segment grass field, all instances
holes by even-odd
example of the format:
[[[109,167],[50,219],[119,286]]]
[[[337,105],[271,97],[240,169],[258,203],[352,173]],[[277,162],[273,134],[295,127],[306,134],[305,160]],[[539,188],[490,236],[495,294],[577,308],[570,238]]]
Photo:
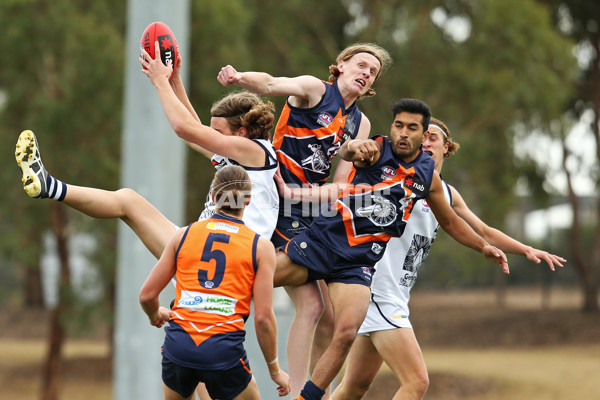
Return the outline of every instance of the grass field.
[[[592,400],[600,398],[600,315],[584,315],[577,308],[579,304],[578,291],[553,291],[546,309],[541,309],[541,294],[535,290],[510,290],[505,308],[498,308],[493,291],[475,291],[447,294],[415,292],[412,303],[412,320],[430,372],[431,386],[425,398],[429,400],[479,399],[486,400],[571,400]],[[112,367],[107,340],[68,340],[65,346],[61,399],[107,400],[112,398]],[[0,337],[0,399],[12,399],[31,400],[39,398],[41,366],[45,352],[44,328],[37,329],[39,334],[13,335],[19,329],[7,330]],[[371,400],[390,399],[399,385],[384,365],[367,398]],[[39,316],[29,318],[20,310],[20,318],[13,318],[12,324],[39,322]]]

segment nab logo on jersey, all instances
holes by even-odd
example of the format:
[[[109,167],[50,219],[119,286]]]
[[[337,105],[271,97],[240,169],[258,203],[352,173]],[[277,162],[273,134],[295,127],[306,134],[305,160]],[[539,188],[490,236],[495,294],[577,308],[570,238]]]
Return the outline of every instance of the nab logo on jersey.
[[[212,163],[215,168],[217,170],[222,168],[226,166],[227,166],[227,162],[224,158],[218,161],[216,160],[212,160]]]
[[[333,121],[333,117],[330,114],[326,113],[320,113],[317,122],[321,125],[325,127],[326,127]]]
[[[426,188],[425,184],[417,179],[413,176],[409,176],[405,178],[404,183],[404,187],[409,189],[413,192],[419,195],[423,196],[425,193],[425,188]]]
[[[348,132],[344,129],[340,127],[337,133],[337,139],[341,141],[342,141],[342,143],[348,140],[352,139],[352,138],[349,132]]]
[[[382,173],[385,178],[391,178],[395,176],[396,176],[397,172],[395,169],[389,166],[383,166],[382,169]]]

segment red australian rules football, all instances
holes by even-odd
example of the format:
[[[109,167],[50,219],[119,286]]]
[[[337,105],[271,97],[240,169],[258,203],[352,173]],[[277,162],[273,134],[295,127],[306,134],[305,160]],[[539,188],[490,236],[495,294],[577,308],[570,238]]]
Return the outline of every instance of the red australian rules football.
[[[167,25],[161,22],[153,22],[145,29],[142,35],[140,46],[149,53],[152,58],[155,59],[155,41],[159,41],[161,56],[161,60],[165,66],[170,59],[172,61],[173,71],[176,67],[179,53],[178,50],[178,45],[175,36]]]

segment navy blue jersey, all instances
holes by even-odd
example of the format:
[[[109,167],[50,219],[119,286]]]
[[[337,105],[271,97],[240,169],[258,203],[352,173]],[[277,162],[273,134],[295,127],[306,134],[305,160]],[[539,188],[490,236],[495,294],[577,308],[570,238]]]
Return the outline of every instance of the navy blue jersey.
[[[330,207],[330,211],[315,219],[311,229],[321,242],[327,244],[331,250],[343,258],[352,262],[372,265],[381,258],[388,240],[392,237],[401,236],[416,201],[427,197],[433,177],[435,163],[432,158],[421,150],[413,161],[405,163],[393,152],[391,144],[385,136],[377,136],[372,139],[382,142],[380,157],[375,164],[367,167],[355,167],[350,177],[350,185]]]
[[[331,160],[335,157],[344,141],[355,138],[361,121],[362,113],[354,103],[346,110],[344,101],[339,91],[337,82],[323,82],[326,90],[320,102],[312,108],[297,108],[286,102],[275,130],[273,144],[276,150],[282,177],[285,182],[308,186],[320,185],[326,182],[331,172]]]

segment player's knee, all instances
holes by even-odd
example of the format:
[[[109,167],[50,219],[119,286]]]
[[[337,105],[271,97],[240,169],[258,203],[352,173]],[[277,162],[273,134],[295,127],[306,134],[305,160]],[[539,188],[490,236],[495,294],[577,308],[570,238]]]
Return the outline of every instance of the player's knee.
[[[429,386],[429,377],[427,373],[423,374],[425,375],[419,376],[417,385],[417,389],[416,389],[419,396],[422,397],[424,396]]]
[[[371,383],[363,382],[358,382],[348,391],[350,398],[362,399],[370,388],[371,387]]]
[[[425,394],[428,388],[429,384],[429,378],[427,373],[422,373],[424,374],[419,374],[414,376],[408,381],[404,383],[406,390],[412,393],[414,398],[422,398]]]
[[[362,399],[370,388],[372,383],[366,381],[354,380],[353,382],[349,382],[343,379],[340,385],[335,390],[332,399],[336,400],[340,399],[347,400],[357,400]]]
[[[299,304],[295,304],[296,308],[296,318],[301,318],[306,320],[313,325],[316,325],[321,317],[324,308],[323,299],[314,297],[316,298],[306,298],[296,302]]]
[[[337,345],[343,348],[348,351],[352,345],[356,337],[357,331],[357,327],[348,325],[347,326],[337,327],[334,329],[334,333],[333,340],[337,342]]]

